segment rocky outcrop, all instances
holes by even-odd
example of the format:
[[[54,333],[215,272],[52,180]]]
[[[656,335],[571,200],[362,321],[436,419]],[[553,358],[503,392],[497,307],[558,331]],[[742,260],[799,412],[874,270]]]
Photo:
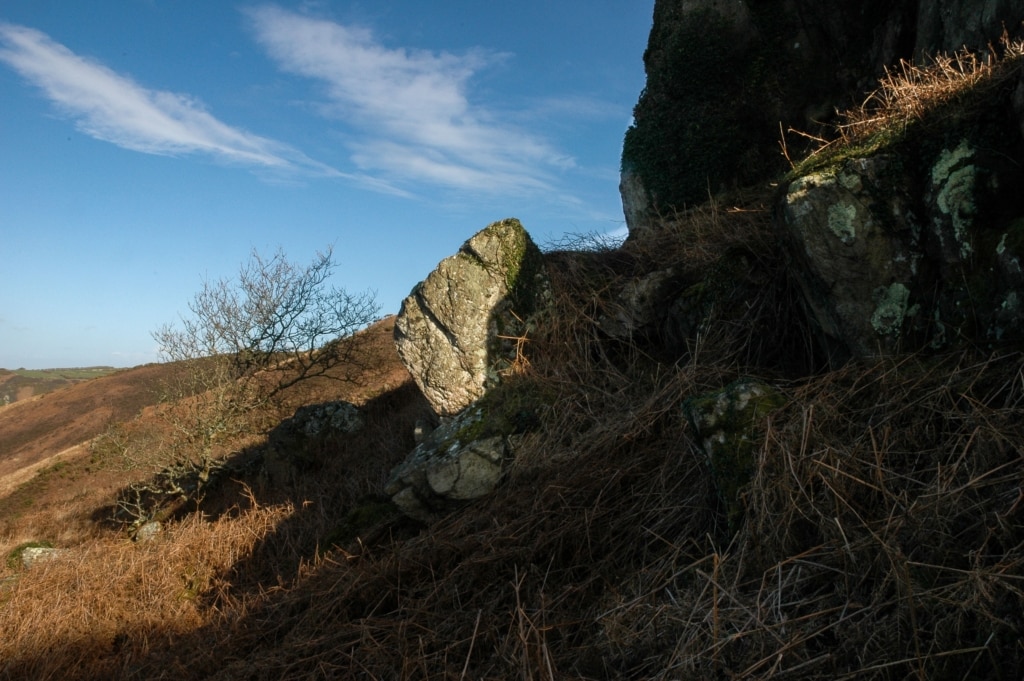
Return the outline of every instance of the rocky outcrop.
[[[544,306],[548,290],[542,255],[518,220],[508,219],[492,224],[465,242],[457,254],[445,259],[404,301],[395,324],[395,340],[401,358],[436,413],[446,417],[456,415],[500,381],[501,374],[515,364],[520,346],[515,341],[526,333],[534,316]]]
[[[508,219],[493,223],[465,242],[458,253],[446,259],[405,299],[395,324],[395,341],[400,356],[436,414],[441,417],[441,425],[431,430],[426,423],[417,424],[417,446],[404,462],[393,470],[384,491],[404,514],[427,523],[444,511],[491,492],[499,482],[516,433],[522,431],[520,400],[494,396],[503,385],[503,378],[523,359],[523,342],[550,303],[550,291],[542,254],[517,219]]]
[[[291,417],[282,421],[271,433],[271,443],[283,448],[301,448],[312,440],[322,439],[330,435],[357,432],[363,425],[362,415],[354,404],[341,400],[300,406]]]
[[[606,313],[599,320],[600,327],[609,337],[625,340],[632,340],[643,334],[647,334],[663,323],[673,303],[687,286],[686,281],[672,268],[650,272],[627,281],[613,298]]]
[[[1024,141],[1005,94],[972,116],[952,123],[930,139],[911,137],[863,158],[846,159],[799,178],[789,185],[782,204],[783,227],[792,245],[793,269],[826,347],[861,357],[923,348],[942,349],[964,342],[989,344],[1024,339],[1024,199],[1018,189],[1024,185],[1024,172],[1014,159],[1024,158]]]
[[[641,238],[645,230],[656,229],[660,218],[707,200],[708,196],[729,188],[759,183],[775,177],[786,169],[786,160],[778,153],[780,132],[792,128],[814,133],[837,109],[859,103],[888,67],[903,59],[920,61],[937,51],[952,51],[963,46],[984,51],[1004,30],[1018,31],[1024,18],[1024,6],[1011,0],[906,0],[851,3],[843,0],[750,2],[745,0],[656,0],[651,34],[644,58],[647,81],[623,145],[621,195],[631,238]],[[790,156],[797,159],[802,153],[800,136],[789,136]]]
[[[834,347],[836,343],[857,355],[864,356],[892,350],[897,345],[904,320],[910,311],[909,294],[921,257],[919,225],[908,224],[907,218],[913,215],[911,198],[900,188],[908,185],[902,178],[894,182],[900,166],[896,159],[884,155],[872,158],[848,161],[831,170],[802,177],[791,184],[784,200],[784,223],[794,244],[794,272],[803,289],[805,299],[832,352],[843,351]]]
[[[339,400],[300,406],[292,416],[278,424],[268,436],[270,446],[264,458],[264,469],[271,478],[287,477],[296,469],[306,468],[315,464],[323,444],[330,438],[357,432],[364,426],[363,416],[355,405],[345,401]]]

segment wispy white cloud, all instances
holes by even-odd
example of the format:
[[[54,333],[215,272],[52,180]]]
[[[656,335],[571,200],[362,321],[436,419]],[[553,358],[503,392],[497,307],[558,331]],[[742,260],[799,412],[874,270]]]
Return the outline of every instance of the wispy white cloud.
[[[135,151],[159,155],[204,154],[222,161],[273,171],[292,173],[298,171],[332,175],[338,172],[307,157],[289,146],[226,124],[208,112],[199,101],[187,95],[149,89],[95,61],[78,55],[40,31],[31,28],[0,22],[0,59],[41,90],[59,110],[74,120],[79,130],[95,138]]]
[[[346,121],[355,131],[350,147],[352,161],[362,172],[374,174],[393,184],[426,183],[438,187],[480,191],[534,193],[552,189],[558,171],[573,166],[573,160],[550,145],[539,135],[519,128],[495,111],[469,101],[469,82],[475,73],[508,57],[475,49],[461,55],[383,46],[370,31],[269,6],[248,10],[257,39],[283,70],[322,82],[328,102],[319,109],[329,116]]]
[[[541,99],[536,107],[527,114],[542,119],[556,118],[569,119],[573,121],[619,118],[629,114],[629,109],[624,109],[621,105],[594,96],[575,94],[566,95]]]

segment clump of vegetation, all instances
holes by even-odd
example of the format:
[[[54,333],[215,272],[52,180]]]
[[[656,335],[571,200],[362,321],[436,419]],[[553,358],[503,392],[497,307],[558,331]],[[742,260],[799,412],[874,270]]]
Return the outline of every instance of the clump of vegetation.
[[[291,262],[280,251],[267,259],[254,252],[235,280],[207,281],[189,305],[190,315],[183,317],[181,329],[167,324],[153,334],[165,359],[185,367],[175,383],[166,386],[160,414],[166,424],[163,437],[149,442],[145,452],[139,452],[137,440],[112,431],[102,443],[117,448],[135,464],[140,453],[158,472],[150,481],[131,484],[117,503],[116,517],[137,526],[150,520],[163,520],[190,504],[194,504],[225,477],[241,471],[229,462],[229,455],[248,444],[252,437],[264,434],[285,414],[287,389],[314,379],[352,381],[359,368],[361,336],[355,333],[376,319],[379,309],[371,293],[353,294],[327,285],[335,266],[330,248],[304,267]]]
[[[903,60],[894,68],[887,69],[877,89],[873,91],[857,106],[838,112],[837,122],[830,127],[826,137],[814,138],[817,143],[805,159],[794,165],[794,175],[803,175],[851,156],[864,156],[912,137],[921,139],[934,134],[952,122],[976,113],[991,104],[993,97],[1015,83],[1024,62],[1024,42],[1011,40],[1004,34],[1000,43],[985,55],[964,49],[950,55],[940,54],[932,56],[930,63],[922,65]],[[783,152],[788,156],[783,138]]]

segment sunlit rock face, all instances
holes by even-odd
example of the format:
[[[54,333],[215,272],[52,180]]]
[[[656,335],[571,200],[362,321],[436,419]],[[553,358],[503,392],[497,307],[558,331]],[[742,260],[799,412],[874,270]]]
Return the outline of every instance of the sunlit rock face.
[[[395,325],[395,339],[399,354],[421,390],[437,414],[445,417],[457,414],[499,382],[503,372],[516,361],[516,340],[527,332],[536,313],[544,305],[548,290],[542,254],[518,220],[507,219],[492,224],[469,239],[456,254],[443,260],[431,274],[404,300]]]

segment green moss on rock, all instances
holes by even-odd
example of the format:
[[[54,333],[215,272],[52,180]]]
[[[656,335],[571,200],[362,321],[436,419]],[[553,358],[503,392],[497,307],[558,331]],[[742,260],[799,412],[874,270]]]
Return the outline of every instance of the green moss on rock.
[[[747,150],[755,148],[754,141],[744,134],[743,111],[734,96],[742,91],[748,63],[747,55],[736,47],[740,41],[732,23],[717,13],[702,9],[673,20],[657,21],[651,39],[652,47],[645,55],[649,81],[634,111],[634,123],[627,131],[623,145],[622,168],[636,173],[658,206],[682,208],[706,200],[709,188],[714,191],[735,174],[740,159]]]
[[[54,548],[52,543],[48,541],[29,541],[18,545],[7,554],[6,561],[6,566],[10,569],[18,569],[22,567],[22,555],[29,549],[50,549]]]

